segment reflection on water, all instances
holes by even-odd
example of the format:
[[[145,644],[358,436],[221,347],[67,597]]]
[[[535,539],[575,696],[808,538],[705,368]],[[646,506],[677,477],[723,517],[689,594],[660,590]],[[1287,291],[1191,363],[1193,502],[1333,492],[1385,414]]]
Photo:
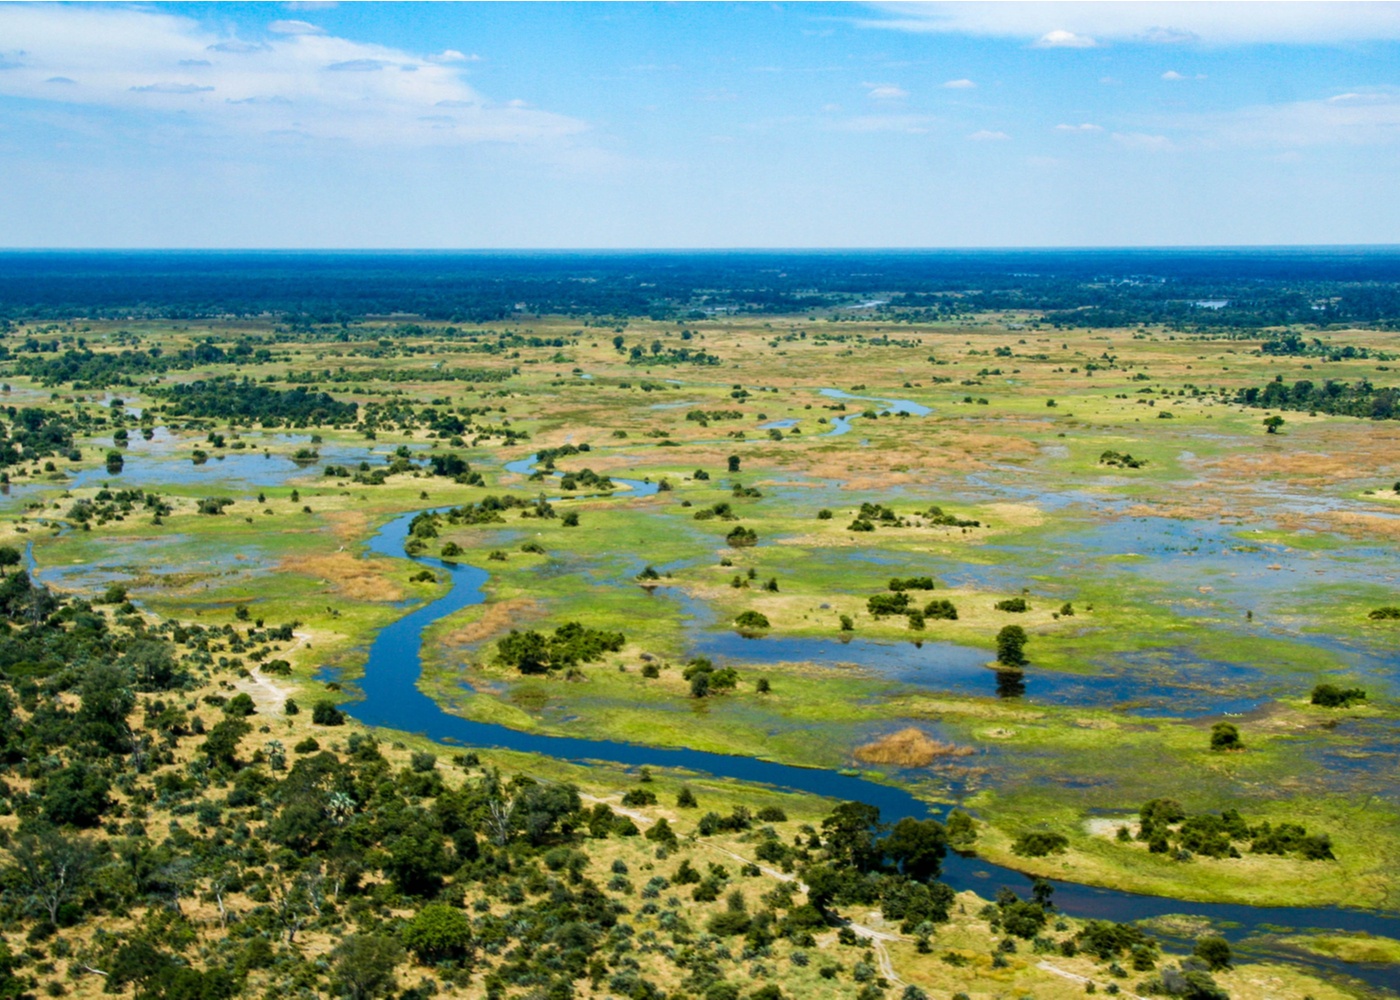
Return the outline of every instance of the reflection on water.
[[[696,751],[526,733],[450,715],[418,689],[423,629],[444,617],[485,599],[481,588],[489,577],[485,570],[422,558],[416,560],[448,578],[450,591],[382,630],[372,643],[360,683],[364,700],[346,705],[346,711],[367,724],[420,733],[437,740],[480,746],[498,746],[570,760],[608,760],[631,766],[647,765],[676,767],[875,805],[886,822],[929,815],[929,807],[905,790],[846,774],[789,766],[761,760]],[[1129,921],[1176,913],[1194,914],[1216,921],[1226,936],[1235,940],[1266,924],[1305,926],[1393,933],[1384,915],[1329,908],[1254,907],[1225,904],[1197,904],[1054,881],[1055,903],[1074,916]],[[1021,885],[1023,875],[978,859],[950,853],[942,879],[956,890],[988,891],[988,884]],[[371,552],[401,558],[412,512],[392,520],[370,543]],[[1358,969],[1354,972],[1377,984],[1400,985],[1400,975],[1393,969]]]

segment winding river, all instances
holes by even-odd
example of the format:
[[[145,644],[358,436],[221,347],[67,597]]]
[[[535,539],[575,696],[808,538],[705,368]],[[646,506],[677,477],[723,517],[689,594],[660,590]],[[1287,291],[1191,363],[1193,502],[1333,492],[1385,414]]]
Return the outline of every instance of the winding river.
[[[364,698],[343,707],[364,724],[422,734],[434,740],[470,746],[498,747],[574,761],[605,761],[630,766],[672,767],[839,799],[861,801],[878,807],[885,822],[932,815],[928,805],[901,788],[858,777],[756,759],[691,750],[529,733],[451,715],[420,690],[422,632],[435,622],[486,599],[482,588],[490,576],[484,569],[416,556],[414,560],[446,578],[447,592],[383,629],[371,644],[360,685]],[[1236,942],[1256,934],[1277,934],[1283,928],[1359,931],[1390,936],[1400,935],[1400,915],[1327,907],[1255,907],[1243,905],[1197,903],[1054,881],[1056,905],[1074,916],[1129,921],[1180,913],[1209,919],[1222,934]],[[954,888],[989,895],[1001,885],[1026,890],[1027,875],[969,856],[950,854],[942,879]],[[1287,953],[1287,958],[1361,978],[1373,985],[1400,991],[1400,966],[1345,964]],[[389,521],[369,543],[371,553],[405,559],[404,546],[414,511]],[[655,490],[651,484],[618,479],[641,496]],[[516,471],[529,467],[516,462]]]

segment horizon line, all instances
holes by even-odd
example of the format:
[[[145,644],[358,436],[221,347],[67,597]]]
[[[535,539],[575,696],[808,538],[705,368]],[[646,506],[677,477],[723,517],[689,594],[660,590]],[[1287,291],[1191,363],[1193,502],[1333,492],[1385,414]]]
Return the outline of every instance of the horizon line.
[[[291,254],[578,254],[632,254],[653,253],[672,254],[809,253],[816,254],[851,253],[1099,252],[1271,250],[1400,250],[1400,242],[1368,243],[1120,244],[1088,245],[1065,244],[1061,245],[835,246],[788,247],[780,246],[687,247],[682,246],[592,247],[261,247],[132,247],[108,246],[0,247],[0,255],[21,254],[139,253],[235,254],[240,253]]]

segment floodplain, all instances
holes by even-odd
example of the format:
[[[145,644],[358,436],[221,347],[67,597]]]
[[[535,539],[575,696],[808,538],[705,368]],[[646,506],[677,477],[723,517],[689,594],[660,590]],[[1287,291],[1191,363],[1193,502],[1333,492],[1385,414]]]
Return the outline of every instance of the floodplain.
[[[184,369],[155,382],[102,385],[10,373],[0,403],[67,415],[80,433],[57,461],[11,468],[0,508],[2,542],[22,549],[35,582],[94,602],[113,587],[143,612],[182,623],[296,622],[254,659],[218,656],[224,693],[247,692],[274,732],[314,732],[282,706],[330,697],[353,718],[374,636],[451,588],[445,565],[483,570],[480,594],[423,629],[422,677],[404,677],[444,711],[506,734],[476,748],[482,760],[559,775],[606,799],[636,773],[512,754],[509,732],[705,752],[859,776],[972,818],[965,852],[1029,875],[1196,903],[1400,910],[1400,714],[1395,667],[1400,621],[1375,612],[1400,604],[1400,423],[1243,405],[1239,392],[1309,378],[1372,380],[1395,336],[1366,329],[1329,329],[1327,339],[1372,355],[1336,361],[1261,352],[1263,339],[1142,326],[1113,329],[1056,328],[1035,313],[983,313],[938,322],[900,323],[861,313],[664,320],[522,316],[510,323],[453,324],[373,318],[309,336],[255,321],[83,321],[19,326],[35,344],[191,352],[201,344],[257,343],[264,358]],[[1079,994],[1097,973],[1085,958],[993,965],[985,932],[960,917],[930,954],[895,926],[869,922],[901,981],[944,992],[1032,989],[1039,995]],[[1307,934],[1307,926],[1255,936],[1271,980],[1229,977],[1230,995],[1332,995],[1308,957],[1336,973],[1394,962],[1392,939]],[[279,428],[255,419],[179,412],[169,388],[234,375],[277,390],[294,386],[358,406],[358,417]],[[1190,815],[1236,813],[1250,826],[1298,824],[1328,850],[1194,851],[1170,827],[1154,842],[1144,806],[1166,798]],[[782,800],[795,825],[828,812],[816,797],[753,791]],[[397,554],[370,548],[383,526],[418,511]],[[707,787],[705,774],[656,767],[657,791]],[[571,623],[604,637],[579,654],[548,643]],[[1313,703],[1319,684],[1366,694],[1336,707]],[[425,746],[411,717],[380,738]],[[640,817],[690,832],[684,809]],[[647,861],[632,840],[622,869]],[[747,796],[719,780],[711,796]],[[801,987],[826,996],[824,974]]]

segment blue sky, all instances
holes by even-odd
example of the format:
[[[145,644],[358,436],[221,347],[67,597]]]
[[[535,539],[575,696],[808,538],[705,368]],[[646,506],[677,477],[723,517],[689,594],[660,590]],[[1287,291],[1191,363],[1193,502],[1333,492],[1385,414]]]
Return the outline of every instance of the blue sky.
[[[0,246],[18,247],[613,248],[638,247],[904,247],[1400,243],[1400,3],[1031,3],[903,4],[0,4]]]

